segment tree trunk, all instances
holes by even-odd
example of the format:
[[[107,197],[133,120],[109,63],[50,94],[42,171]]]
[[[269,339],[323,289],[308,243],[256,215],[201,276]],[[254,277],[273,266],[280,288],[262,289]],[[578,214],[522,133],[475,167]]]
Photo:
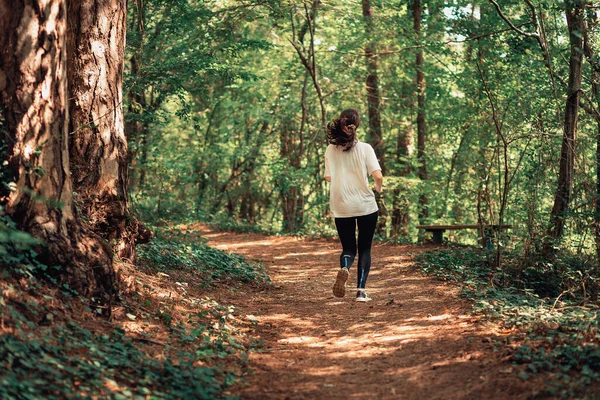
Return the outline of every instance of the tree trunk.
[[[280,157],[287,162],[287,176],[282,183],[280,189],[280,193],[282,204],[282,220],[283,230],[287,232],[295,232],[303,227],[304,213],[304,204],[305,200],[301,185],[295,181],[297,178],[297,172],[301,167],[301,157],[299,154],[300,149],[295,144],[293,129],[285,127],[280,130]]]
[[[597,120],[596,145],[596,185],[595,208],[594,222],[595,224],[595,231],[596,257],[599,264],[600,262],[600,116]],[[594,86],[594,91],[597,101],[597,107],[600,106],[600,84],[597,80]],[[595,76],[600,81],[600,73]]]
[[[369,126],[367,140],[373,147],[382,168],[382,172],[385,173],[384,162],[384,152],[382,134],[380,111],[380,101],[377,64],[376,45],[375,39],[371,40],[374,35],[373,18],[373,13],[370,0],[362,0],[362,10],[366,29],[366,33],[369,40],[365,48],[365,52],[367,64],[367,76],[366,81],[368,110]]]
[[[10,180],[16,183],[15,190],[1,193],[1,202],[18,227],[45,241],[46,245],[39,250],[41,261],[51,266],[59,264],[61,280],[85,296],[93,296],[95,300],[109,305],[115,292],[115,276],[111,252],[105,241],[87,228],[74,210],[68,152],[69,114],[67,84],[66,2],[62,0],[50,2],[30,0],[0,0],[0,75],[1,109],[7,137],[7,168]]]
[[[597,128],[596,135],[596,186],[595,207],[594,222],[595,228],[594,233],[595,235],[596,255],[597,260],[600,264],[600,117],[598,114],[596,117]],[[600,107],[600,70],[596,70],[594,73],[593,87],[593,91],[596,102],[596,107]]]
[[[595,103],[590,107],[585,108],[594,118],[596,122],[596,185],[595,192],[594,235],[596,250],[596,258],[600,264],[600,61],[596,49],[593,48],[589,36],[587,29],[583,37],[584,43],[584,53],[588,62],[590,63],[592,72],[591,83],[592,93],[592,97]]]
[[[544,248],[546,254],[553,253],[554,243],[561,239],[564,231],[565,221],[572,190],[575,150],[577,135],[577,125],[581,92],[583,52],[583,38],[585,31],[583,0],[565,0],[566,16],[570,40],[569,78],[566,104],[558,182],[551,214],[550,226]]]
[[[367,66],[367,73],[366,82],[368,111],[369,127],[367,131],[367,142],[373,146],[381,167],[382,173],[386,174],[384,148],[383,143],[380,112],[380,100],[377,65],[376,42],[373,38],[375,34],[373,22],[373,12],[370,0],[362,0],[362,14],[364,19],[366,34],[368,41],[365,47],[365,51]],[[384,235],[388,214],[384,205],[382,196],[378,196],[377,201],[379,209],[379,217],[377,225],[377,230],[380,235]]]
[[[416,71],[417,107],[417,158],[419,163],[418,172],[418,176],[423,183],[427,180],[427,171],[425,155],[426,126],[425,111],[425,78],[423,70],[424,64],[423,50],[419,48],[416,53],[415,65]],[[421,29],[422,9],[421,0],[413,0],[413,27],[418,44],[422,45],[421,36]],[[419,203],[420,207],[419,214],[419,219],[422,224],[428,217],[428,199],[424,192],[425,188],[422,188],[419,198]]]
[[[113,249],[118,256],[133,261],[135,257],[135,241],[141,239],[149,239],[149,232],[130,214],[128,206],[128,153],[124,129],[122,83],[123,73],[126,14],[125,0],[84,0],[77,2],[68,2],[68,34],[67,53],[69,69],[68,74],[70,106],[70,164],[73,180],[73,186],[81,212],[88,220],[92,230],[113,244]]]
[[[147,137],[149,130],[147,121],[143,121],[141,117],[142,113],[147,109],[145,91],[141,88],[137,90],[131,87],[128,94],[128,118],[125,122],[125,133],[128,143],[128,163],[130,167],[129,180],[129,190],[134,191],[138,182],[135,178],[135,174],[137,169],[137,159],[140,148],[143,150],[145,145],[144,140],[147,142]],[[131,76],[138,76],[139,66],[137,56],[133,55],[130,60],[131,68]]]
[[[410,163],[410,158],[413,154],[414,140],[414,131],[411,119],[414,108],[414,93],[409,83],[403,82],[402,87],[402,91],[404,107],[408,110],[410,117],[403,119],[397,138],[396,149],[396,160],[398,167],[397,175],[401,177],[407,177],[413,172]],[[391,234],[395,237],[407,237],[409,233],[408,229],[410,222],[410,202],[404,187],[397,187],[393,193],[393,202]]]

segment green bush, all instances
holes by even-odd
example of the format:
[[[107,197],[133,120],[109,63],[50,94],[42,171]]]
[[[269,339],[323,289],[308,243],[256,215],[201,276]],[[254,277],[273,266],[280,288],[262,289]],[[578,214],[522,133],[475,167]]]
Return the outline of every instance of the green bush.
[[[516,259],[507,257],[510,261],[501,272],[488,266],[486,252],[474,249],[451,248],[426,252],[418,257],[418,268],[425,273],[461,284],[461,295],[472,301],[474,312],[499,321],[507,328],[518,328],[517,336],[520,343],[513,356],[514,362],[525,364],[527,373],[521,374],[521,378],[528,379],[529,374],[544,371],[551,371],[555,378],[546,389],[548,395],[566,397],[577,397],[587,392],[592,384],[600,379],[600,305],[591,302],[597,295],[597,275],[592,264],[583,259],[565,255],[558,257],[556,263],[519,264]]]
[[[36,259],[37,255],[35,248],[43,244],[43,242],[35,238],[29,234],[19,230],[9,216],[4,214],[4,209],[0,205],[0,266],[4,269],[22,276],[32,278],[39,273],[46,270],[47,266],[40,264]]]
[[[175,326],[172,331],[180,340],[194,345],[170,353],[165,347],[165,358],[153,358],[135,345],[122,329],[116,328],[105,334],[94,333],[71,321],[46,327],[34,326],[32,322],[9,305],[2,310],[9,313],[19,328],[18,333],[0,335],[0,399],[80,399],[99,398],[122,399],[170,399],[175,398],[214,399],[229,398],[223,392],[238,379],[235,375],[218,366],[205,366],[202,362],[212,358],[239,357],[245,361],[248,349],[234,338],[228,331],[218,330],[202,323],[203,315],[198,315],[191,327]],[[42,312],[33,308],[29,311]]]
[[[174,270],[195,271],[205,283],[228,281],[251,282],[263,282],[269,280],[263,268],[247,261],[242,255],[230,254],[220,250],[212,248],[192,238],[188,238],[179,234],[175,238],[159,237],[147,244],[137,247],[139,264],[143,265],[149,268],[164,272]]]

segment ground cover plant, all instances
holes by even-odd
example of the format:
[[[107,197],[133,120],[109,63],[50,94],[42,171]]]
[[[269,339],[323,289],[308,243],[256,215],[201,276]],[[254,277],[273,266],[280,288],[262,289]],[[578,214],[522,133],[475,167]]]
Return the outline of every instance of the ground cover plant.
[[[461,295],[473,303],[473,312],[500,323],[510,334],[506,339],[498,339],[498,344],[508,345],[512,348],[511,357],[512,362],[526,365],[526,372],[520,373],[521,379],[529,379],[532,374],[549,371],[553,373],[544,391],[545,395],[567,398],[594,398],[598,393],[598,382],[600,378],[600,307],[598,300],[597,281],[591,264],[572,265],[565,269],[568,260],[563,260],[558,268],[549,263],[518,267],[513,265],[522,261],[516,258],[506,262],[506,269],[498,270],[490,266],[489,260],[490,254],[480,249],[453,245],[449,248],[429,251],[417,257],[416,267],[425,273],[461,285]]]
[[[89,306],[88,300],[67,288],[58,286],[44,274],[45,268],[31,266],[34,245],[39,244],[5,223],[0,240],[3,249],[10,245],[19,247],[25,255],[16,261],[11,257],[2,257],[3,267],[0,297],[0,399],[17,399],[110,398],[114,399],[183,398],[215,399],[230,398],[226,391],[248,373],[247,354],[258,347],[251,334],[254,321],[239,315],[233,306],[224,305],[202,295],[202,287],[215,286],[226,281],[232,289],[241,283],[268,284],[262,267],[250,263],[241,256],[230,255],[184,239],[184,235],[178,234],[178,242],[159,236],[140,258],[149,265],[136,269],[124,263],[121,267],[122,290],[109,321]]]
[[[193,233],[189,234],[177,229],[157,229],[157,238],[148,244],[138,247],[138,263],[148,268],[162,272],[179,271],[193,272],[201,285],[209,285],[213,283],[222,283],[226,281],[253,282],[266,282],[268,278],[263,269],[248,262],[243,256],[232,254],[207,246],[202,238]]]

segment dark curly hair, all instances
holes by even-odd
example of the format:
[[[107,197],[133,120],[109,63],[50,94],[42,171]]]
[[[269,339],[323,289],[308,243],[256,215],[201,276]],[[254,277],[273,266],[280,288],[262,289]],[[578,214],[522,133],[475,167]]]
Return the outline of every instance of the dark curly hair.
[[[339,117],[331,121],[327,126],[327,137],[329,144],[345,147],[344,151],[350,150],[356,142],[356,131],[360,124],[359,114],[357,110],[353,109],[346,109],[340,113]]]

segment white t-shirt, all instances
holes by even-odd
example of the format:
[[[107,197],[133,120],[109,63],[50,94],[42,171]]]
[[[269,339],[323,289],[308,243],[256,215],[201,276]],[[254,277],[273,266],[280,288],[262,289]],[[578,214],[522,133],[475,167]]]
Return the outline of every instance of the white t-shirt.
[[[351,149],[345,152],[343,147],[330,144],[325,153],[325,177],[331,177],[330,188],[330,208],[335,218],[354,217],[367,215],[376,212],[378,208],[373,191],[369,188],[368,177],[375,171],[381,169],[372,146],[367,143],[357,142]]]

